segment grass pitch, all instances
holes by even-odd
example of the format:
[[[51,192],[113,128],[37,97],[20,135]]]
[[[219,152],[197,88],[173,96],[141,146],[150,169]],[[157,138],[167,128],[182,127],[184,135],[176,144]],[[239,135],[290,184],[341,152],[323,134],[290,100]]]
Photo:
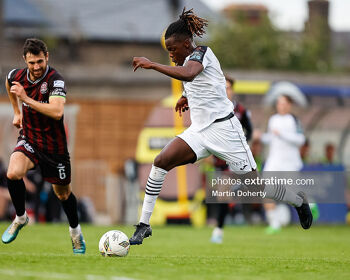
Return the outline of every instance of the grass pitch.
[[[0,245],[0,279],[76,279],[97,280],[166,279],[325,279],[350,279],[350,228],[345,226],[315,226],[306,231],[297,226],[285,228],[281,233],[274,235],[264,235],[264,227],[226,227],[224,243],[220,245],[209,243],[212,228],[204,228],[198,229],[186,226],[153,227],[153,237],[145,239],[144,244],[140,246],[132,246],[128,256],[124,258],[103,258],[98,251],[98,240],[107,230],[118,229],[124,232],[129,236],[134,232],[132,227],[119,226],[101,227],[86,225],[82,226],[85,239],[87,243],[87,252],[85,256],[73,256],[67,225],[31,225],[25,227],[13,243]],[[0,223],[1,234],[6,228],[9,223]]]

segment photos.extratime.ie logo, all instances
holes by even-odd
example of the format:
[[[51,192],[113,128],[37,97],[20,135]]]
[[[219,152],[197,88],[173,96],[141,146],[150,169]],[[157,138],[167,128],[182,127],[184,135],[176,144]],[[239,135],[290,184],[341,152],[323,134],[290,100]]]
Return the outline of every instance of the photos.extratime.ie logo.
[[[211,179],[211,189],[207,195],[212,198],[240,198],[253,199],[249,202],[256,202],[256,200],[262,199],[266,198],[266,193],[264,190],[265,186],[280,186],[282,185],[287,187],[296,186],[309,186],[314,184],[314,180],[311,178],[279,178],[275,176],[265,177],[253,177],[255,178],[247,177],[245,179],[244,175],[238,178],[226,177],[216,177]]]
[[[245,178],[243,183],[242,178],[220,178],[219,177],[211,179],[211,187],[213,188],[210,195],[213,197],[244,197],[265,198],[267,193],[261,190],[250,191],[244,186],[248,186],[253,183],[251,178]],[[254,185],[258,185],[258,182],[254,182]],[[247,179],[247,185],[244,184]]]
[[[279,196],[283,195],[284,190],[288,189],[294,193],[303,192],[308,198],[309,203],[345,203],[346,193],[350,192],[350,184],[348,184],[350,176],[350,172],[342,171],[307,171],[281,171],[277,172],[269,171],[264,171],[259,173],[251,172],[240,174],[232,172],[224,172],[218,171],[206,173],[206,203],[267,203],[271,202],[270,197]]]
[[[270,177],[266,177],[244,178],[229,178],[231,177],[222,178],[218,177],[211,179],[211,187],[214,187],[218,185],[227,185],[231,186],[236,185],[253,186],[274,185],[283,185],[287,186],[300,185],[314,185],[315,181],[313,178],[299,178],[295,179],[291,178],[280,178],[272,176]]]

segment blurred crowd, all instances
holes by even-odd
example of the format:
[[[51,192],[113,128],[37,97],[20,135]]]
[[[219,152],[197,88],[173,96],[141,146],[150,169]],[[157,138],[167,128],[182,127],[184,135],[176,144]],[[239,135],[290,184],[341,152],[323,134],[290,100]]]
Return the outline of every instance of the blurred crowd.
[[[53,191],[51,184],[43,180],[39,166],[34,169],[30,170],[24,178],[24,180],[26,187],[26,210],[31,222],[60,222],[66,219],[59,201]],[[6,176],[7,169],[0,157],[0,221],[7,220],[13,220],[16,214],[8,190]],[[94,207],[89,199],[84,198],[79,200],[78,201],[78,209],[80,218],[82,222],[91,222],[93,219]]]

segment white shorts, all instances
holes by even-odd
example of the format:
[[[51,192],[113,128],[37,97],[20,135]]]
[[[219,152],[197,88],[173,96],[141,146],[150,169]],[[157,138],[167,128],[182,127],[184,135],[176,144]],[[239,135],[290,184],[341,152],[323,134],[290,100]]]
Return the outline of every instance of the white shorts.
[[[196,154],[198,160],[205,158],[212,154],[223,160],[225,160],[232,170],[233,172],[244,173],[251,171],[257,167],[250,149],[246,141],[242,127],[238,119],[235,116],[230,119],[225,121],[213,123],[206,128],[198,132],[194,130],[190,127],[181,134],[177,136],[184,140]]]

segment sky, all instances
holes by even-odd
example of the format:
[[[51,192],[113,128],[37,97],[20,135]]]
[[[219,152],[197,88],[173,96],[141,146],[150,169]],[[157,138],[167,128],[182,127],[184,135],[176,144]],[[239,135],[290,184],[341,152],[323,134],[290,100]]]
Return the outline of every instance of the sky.
[[[268,8],[270,17],[277,27],[284,30],[290,30],[301,31],[304,27],[304,23],[308,16],[307,0],[201,0],[215,10],[219,10],[230,4],[263,4]],[[329,0],[330,4],[329,22],[333,31],[350,31],[350,18],[349,14],[350,10],[350,0]]]

